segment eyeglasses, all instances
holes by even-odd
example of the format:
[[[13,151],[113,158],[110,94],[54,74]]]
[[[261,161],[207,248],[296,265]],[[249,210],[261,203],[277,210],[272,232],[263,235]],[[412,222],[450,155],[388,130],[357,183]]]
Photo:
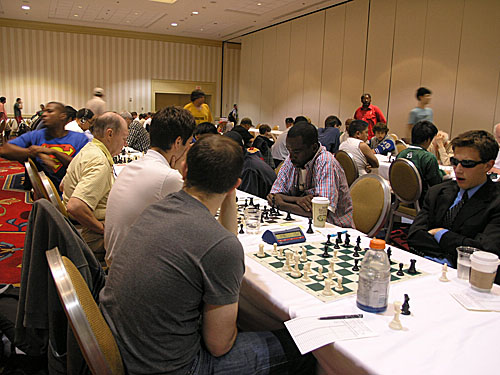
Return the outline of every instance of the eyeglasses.
[[[461,164],[463,168],[473,168],[480,164],[485,163],[484,161],[466,160],[459,160],[454,157],[450,157],[450,161],[453,166],[457,166],[460,164]]]

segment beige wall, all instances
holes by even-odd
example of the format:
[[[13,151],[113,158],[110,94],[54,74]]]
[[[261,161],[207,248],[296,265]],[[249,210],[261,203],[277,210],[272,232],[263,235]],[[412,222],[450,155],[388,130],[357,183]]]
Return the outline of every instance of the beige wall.
[[[284,117],[304,114],[321,127],[327,115],[336,114],[343,120],[352,116],[359,104],[362,92],[371,92],[374,104],[379,106],[387,117],[391,130],[403,136],[409,135],[407,120],[409,111],[416,105],[415,92],[419,86],[426,86],[433,91],[432,105],[436,126],[454,135],[466,130],[480,128],[490,130],[495,123],[500,122],[500,0],[354,0],[348,3],[267,29],[244,37],[242,42],[240,81],[240,117],[249,116],[256,122],[266,122],[284,127]]]
[[[126,110],[139,112],[152,110],[151,83],[152,79],[169,80],[177,80],[214,83],[216,88],[213,112],[214,116],[219,116],[221,99],[222,43],[209,40],[205,46],[198,40],[194,43],[186,43],[126,37],[91,35],[85,33],[52,31],[11,27],[0,27],[0,63],[1,69],[0,96],[6,96],[8,114],[12,115],[15,98],[20,96],[24,101],[24,113],[33,113],[39,109],[39,104],[54,100],[70,105],[78,109],[84,106],[90,97],[93,86],[102,86],[105,90],[108,109],[117,111]],[[224,74],[224,94],[228,95],[223,102],[235,103],[238,99],[239,49],[227,50]]]

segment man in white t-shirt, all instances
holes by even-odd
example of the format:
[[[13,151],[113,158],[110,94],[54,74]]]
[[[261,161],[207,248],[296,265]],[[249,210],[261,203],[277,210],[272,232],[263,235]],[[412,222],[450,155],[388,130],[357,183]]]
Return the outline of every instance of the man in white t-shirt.
[[[349,138],[340,144],[339,150],[347,152],[351,154],[358,169],[359,175],[362,175],[370,172],[372,168],[378,168],[379,164],[374,152],[370,148],[366,142],[368,138],[368,123],[362,120],[353,120],[349,126]]]
[[[150,126],[151,146],[144,157],[127,165],[116,180],[109,195],[106,211],[104,243],[106,251],[106,263],[111,266],[114,252],[118,249],[136,220],[146,207],[172,193],[179,191],[183,185],[183,180],[179,170],[187,152],[195,125],[195,120],[189,111],[176,107],[171,106],[161,110],[154,115]]]
[[[500,176],[500,151],[499,151],[494,165],[490,172],[499,174]],[[495,125],[493,133],[498,144],[500,145],[500,123]]]

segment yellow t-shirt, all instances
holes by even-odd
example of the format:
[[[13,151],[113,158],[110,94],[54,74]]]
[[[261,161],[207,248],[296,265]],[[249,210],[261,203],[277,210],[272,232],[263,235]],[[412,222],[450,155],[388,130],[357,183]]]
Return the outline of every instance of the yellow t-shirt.
[[[201,108],[199,109],[194,106],[192,102],[184,106],[184,109],[189,110],[195,119],[197,125],[203,122],[211,122],[212,124],[213,120],[212,115],[209,107],[206,103],[202,104]]]

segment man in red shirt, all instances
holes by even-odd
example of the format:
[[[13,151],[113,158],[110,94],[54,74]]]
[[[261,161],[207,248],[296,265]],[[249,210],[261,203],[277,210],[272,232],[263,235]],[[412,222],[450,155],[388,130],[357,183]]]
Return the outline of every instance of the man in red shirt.
[[[368,141],[374,136],[373,127],[376,123],[380,122],[385,124],[387,122],[381,110],[376,106],[371,104],[371,95],[368,93],[366,93],[361,96],[361,100],[362,106],[358,108],[355,112],[354,117],[357,120],[363,120],[369,124],[368,131]]]

